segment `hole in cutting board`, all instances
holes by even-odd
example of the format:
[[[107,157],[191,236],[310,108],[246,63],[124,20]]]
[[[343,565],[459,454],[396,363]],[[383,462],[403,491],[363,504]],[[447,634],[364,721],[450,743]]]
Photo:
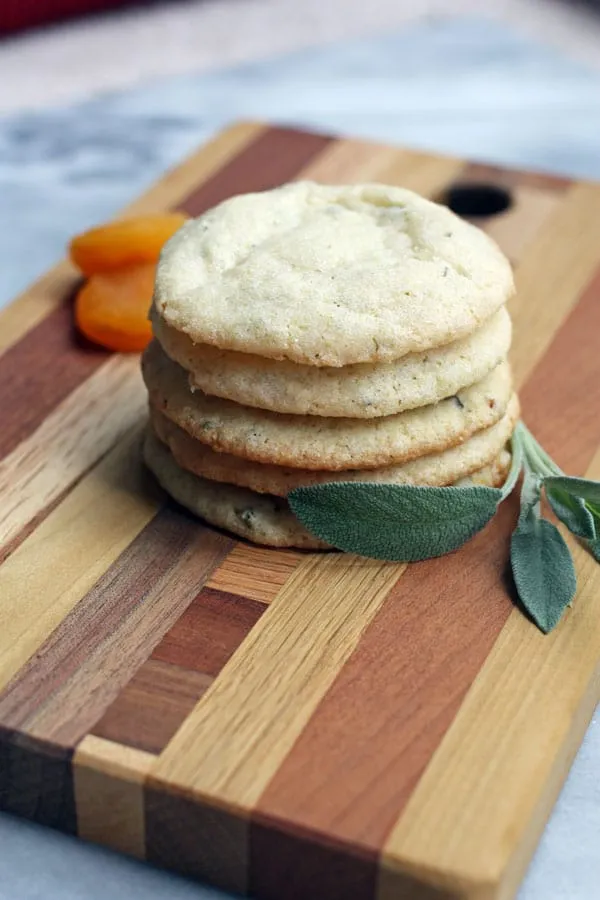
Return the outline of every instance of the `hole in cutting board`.
[[[509,190],[499,186],[491,184],[481,183],[477,184],[457,184],[449,188],[440,200],[456,214],[469,219],[490,217],[507,211],[513,204],[513,198]]]

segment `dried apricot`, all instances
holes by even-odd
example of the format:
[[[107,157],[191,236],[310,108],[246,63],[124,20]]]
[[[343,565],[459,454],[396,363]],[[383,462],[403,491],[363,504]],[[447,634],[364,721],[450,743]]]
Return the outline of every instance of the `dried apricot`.
[[[73,263],[87,276],[141,263],[157,261],[163,245],[183,224],[187,217],[181,213],[165,213],[126,219],[95,228],[73,238],[69,246],[69,254]]]
[[[148,314],[153,293],[156,264],[151,263],[94,275],[90,277],[78,292],[75,303],[75,316],[77,327],[88,339],[109,349],[124,352],[141,352],[150,340],[152,335]]]

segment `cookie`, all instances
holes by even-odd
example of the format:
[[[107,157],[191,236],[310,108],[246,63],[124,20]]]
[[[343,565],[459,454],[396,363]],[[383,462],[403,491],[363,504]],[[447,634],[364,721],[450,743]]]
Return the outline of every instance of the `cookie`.
[[[274,190],[231,198],[184,226],[165,245],[158,265],[154,303],[167,324],[196,341],[221,348],[314,366],[344,366],[357,363],[388,361],[455,341],[479,328],[515,291],[510,264],[489,236],[446,209],[405,189],[377,184],[334,186],[299,181]]]
[[[282,498],[264,494],[259,494],[247,489],[219,483],[193,475],[178,466],[167,448],[152,434],[148,432],[144,445],[144,460],[164,489],[181,505],[210,523],[256,543],[277,547],[292,547],[304,549],[327,549],[327,545],[310,534],[293,515],[286,501]],[[498,486],[503,483],[510,463],[510,454],[503,450],[496,461],[462,482]]]
[[[287,502],[282,498],[256,493],[247,489],[215,482],[193,475],[178,466],[166,446],[148,432],[144,445],[144,460],[164,489],[181,505],[210,523],[256,543],[277,547],[293,547],[305,549],[325,549],[327,545],[307,532],[291,511]]]
[[[511,465],[512,457],[509,449],[504,449],[500,453],[491,463],[481,469],[476,471],[470,475],[458,480],[454,486],[467,486],[471,485],[501,488],[506,479]]]
[[[494,460],[510,438],[519,415],[518,397],[513,394],[504,417],[494,425],[476,434],[463,443],[441,453],[421,457],[403,465],[365,470],[343,470],[334,472],[296,469],[263,464],[245,460],[227,453],[219,453],[194,438],[159,412],[151,409],[151,423],[154,433],[169,449],[178,465],[182,468],[204,478],[248,488],[259,493],[266,493],[284,497],[296,487],[332,481],[364,481],[444,486],[469,475]]]
[[[473,434],[493,425],[503,417],[512,392],[510,367],[504,362],[478,383],[437,404],[373,420],[284,415],[239,405],[229,401],[190,391],[185,371],[170,359],[154,340],[144,353],[142,369],[152,405],[198,440],[216,450],[259,462],[296,468],[333,470],[378,467],[406,462],[429,453],[439,452],[463,442]]]
[[[480,380],[506,357],[511,343],[511,319],[504,306],[472,334],[439,348],[416,354],[410,354],[389,363],[365,363],[339,368],[310,366],[218,349],[207,344],[194,344],[188,336],[168,326],[154,309],[152,315],[154,333],[167,354],[189,372],[190,386],[203,392],[245,405],[283,413],[337,417],[368,418],[391,415],[437,402]]]

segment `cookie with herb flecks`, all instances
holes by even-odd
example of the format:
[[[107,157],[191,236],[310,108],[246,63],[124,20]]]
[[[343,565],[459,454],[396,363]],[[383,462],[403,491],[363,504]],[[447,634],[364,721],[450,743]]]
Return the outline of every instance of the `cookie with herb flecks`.
[[[190,386],[203,392],[245,405],[283,413],[368,419],[390,415],[437,402],[480,380],[506,358],[511,343],[511,319],[504,306],[474,332],[452,343],[427,351],[409,354],[398,360],[384,363],[364,363],[341,367],[317,367],[286,361],[278,361],[250,354],[218,349],[207,344],[195,344],[185,333],[168,326],[156,310],[152,311],[153,331],[166,353],[188,371]]]
[[[164,247],[157,271],[154,304],[166,323],[198,343],[312,366],[343,366],[364,362],[385,362],[453,342],[479,328],[515,292],[511,266],[496,244],[482,231],[459,218],[447,208],[402,188],[377,184],[334,186],[298,181],[273,190],[233,197],[184,225]]]
[[[470,475],[495,460],[509,439],[519,415],[519,405],[517,397],[513,395],[504,416],[498,423],[476,434],[463,443],[441,453],[427,455],[401,465],[370,469],[360,469],[331,471],[291,468],[254,462],[226,453],[215,452],[209,446],[194,439],[189,434],[159,412],[151,408],[150,420],[155,435],[167,446],[180,467],[204,478],[248,488],[257,492],[285,496],[296,487],[325,483],[329,481],[363,481],[381,483],[445,486]]]
[[[156,341],[144,351],[143,374],[152,405],[197,440],[217,450],[258,462],[309,469],[339,470],[353,468],[373,468],[405,462],[430,453],[439,452],[462,442],[474,434],[499,422],[506,410],[513,390],[509,365],[504,362],[478,383],[439,403],[395,415],[369,420],[285,415],[248,407],[190,390],[185,371],[166,356]]]

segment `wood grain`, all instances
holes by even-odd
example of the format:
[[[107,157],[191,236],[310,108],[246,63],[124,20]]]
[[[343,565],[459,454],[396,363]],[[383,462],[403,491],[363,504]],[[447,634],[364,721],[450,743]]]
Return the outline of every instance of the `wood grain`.
[[[266,609],[265,605],[257,601],[205,587],[197,595],[184,613],[174,624],[154,650],[152,655],[153,659],[195,670],[214,677],[220,672]]]
[[[208,576],[232,546],[232,539],[201,526],[186,514],[166,506],[152,519],[65,618],[0,696],[0,722],[24,733],[68,747],[73,746],[88,733],[163,636],[189,605]]]
[[[508,535],[514,521],[514,508],[507,503],[491,525],[460,552],[447,557],[408,567],[362,635],[360,642],[257,803],[253,815],[264,834],[252,843],[251,889],[259,895],[281,891],[290,868],[298,872],[286,895],[295,900],[311,895],[332,864],[319,840],[307,847],[307,834],[326,834],[331,841],[344,845],[350,871],[344,872],[343,859],[337,859],[335,885],[328,882],[328,896],[341,900],[354,882],[351,898],[373,897],[378,851],[410,796],[513,608],[501,578],[508,552]],[[410,635],[399,651],[398,635]],[[469,591],[464,591],[465,572],[469,572]],[[284,831],[286,854],[278,833]],[[274,853],[267,867],[264,853]],[[365,861],[359,879],[360,859]],[[319,859],[313,858],[313,844]]]
[[[201,672],[157,660],[151,657],[141,666],[108,708],[102,717],[93,727],[93,734],[126,747],[130,747],[156,754],[162,751],[215,678]]]
[[[580,691],[579,673],[568,677],[580,652],[596,665],[600,655],[600,630],[595,629],[573,636],[573,609],[549,639],[544,638],[519,611],[513,611],[460,712],[386,844],[386,858],[403,860],[389,865],[395,876],[382,876],[381,896],[387,900],[395,896],[403,871],[420,872],[421,878],[471,896],[488,889],[494,897],[507,867],[507,860],[519,843],[516,824],[530,819],[520,812],[523,802],[543,802],[539,769],[543,760],[564,770],[564,756],[543,752],[543,738],[530,731],[521,751],[513,739],[513,727],[523,727],[521,716],[532,717],[539,706],[547,718],[548,747],[561,745],[552,742],[553,729],[562,727],[573,718],[573,706],[561,702],[556,679]],[[525,419],[551,455],[556,456],[569,472],[585,472],[591,464],[590,477],[597,477],[600,421],[595,413],[600,401],[600,358],[593,338],[600,326],[600,275],[595,277],[521,392]],[[594,597],[596,569],[576,552],[585,574],[578,596]],[[545,703],[537,704],[538,667],[551,684]],[[445,810],[447,790],[454,791],[452,820],[439,821],[439,802]],[[462,721],[472,696],[478,697],[476,734],[472,717]],[[584,723],[596,694],[594,689],[579,713]],[[556,408],[566,417],[564,428],[556,429]],[[547,716],[551,703],[559,704],[563,715]],[[570,359],[569,366],[557,366],[560,359]],[[561,649],[556,657],[552,649],[556,640]],[[457,773],[449,786],[448,769]],[[482,711],[483,702],[488,707],[484,725]],[[508,897],[516,884],[509,879]],[[435,794],[435,814],[432,808],[432,790]],[[472,767],[475,754],[478,758],[478,768]],[[465,571],[473,572],[465,558]],[[452,856],[456,869],[446,862]],[[509,705],[510,709],[505,718],[502,711]],[[442,862],[433,867],[433,857]],[[477,687],[483,678],[485,688]],[[566,632],[569,638],[557,638]],[[508,781],[515,787],[509,792]]]
[[[567,190],[556,216],[547,221],[515,269],[517,293],[508,305],[512,316],[515,341],[511,355],[511,362],[517,383],[522,384],[548,347],[554,335],[573,308],[600,265],[600,186],[577,184]]]
[[[341,140],[331,142],[295,176],[298,180],[304,178],[323,183],[335,184],[350,180],[357,181],[367,181],[379,180],[381,172],[385,171],[394,163],[399,151],[388,146],[354,140]]]
[[[121,212],[118,218],[162,211],[174,207],[194,189],[241,151],[245,145],[262,131],[264,126],[254,123],[238,123],[226,129],[178,166],[166,173],[161,180]],[[35,327],[56,308],[63,305],[66,298],[70,296],[78,282],[78,275],[74,267],[67,261],[63,261],[32,285],[9,306],[0,311],[0,352],[18,341],[28,331]]]
[[[489,184],[494,186],[498,185],[509,189],[525,187],[534,191],[549,192],[560,194],[565,192],[572,184],[571,179],[548,173],[504,168],[489,163],[471,162],[464,167],[459,180],[461,184]]]
[[[77,277],[64,263],[0,317],[0,369],[7,412],[0,486],[5,539],[12,553],[0,567],[3,607],[0,634],[0,806],[173,868],[269,900],[318,896],[328,900],[511,898],[599,691],[598,568],[576,547],[581,586],[576,604],[551,638],[543,638],[511,604],[510,582],[502,580],[513,507],[508,504],[487,530],[457,555],[407,568],[334,555],[315,555],[253,548],[197,524],[169,504],[139,464],[139,417],[144,416],[135,360],[92,356],[60,328],[71,322],[67,299]],[[600,319],[600,187],[469,163],[464,160],[251,124],[232,129],[156,185],[131,211],[180,207],[196,213],[238,191],[256,190],[300,177],[324,181],[391,181],[439,198],[451,184],[485,180],[511,189],[513,208],[480,223],[516,261],[519,294],[511,303],[515,321],[514,364],[527,422],[567,470],[599,475],[600,358],[593,347]]]
[[[0,405],[3,417],[0,435],[0,458],[11,453],[20,442],[33,433],[44,421],[48,414],[78,386],[109,359],[109,353],[77,341],[73,336],[72,309],[66,303],[60,306],[37,326],[22,340],[0,357]]]
[[[160,503],[158,496],[147,489],[148,479],[140,464],[140,436],[136,433],[124,440],[87,475],[23,543],[0,568],[0,592],[3,602],[2,628],[0,632],[0,687],[4,688],[74,607],[154,515]]]
[[[303,558],[303,553],[293,551],[278,550],[238,543],[215,572],[207,583],[207,587],[221,590],[268,604],[274,598]]]
[[[307,897],[329,870],[337,872],[334,885],[328,885],[328,896],[343,898],[354,884],[352,898],[373,896],[378,850],[403,809],[511,612],[512,604],[502,577],[508,554],[508,541],[515,519],[514,505],[505,504],[499,516],[479,537],[453,556],[409,568],[364,634],[358,646],[256,806],[252,841],[251,888],[261,896],[283,891],[290,867],[297,869],[292,896]],[[540,376],[552,398],[560,377],[561,407],[573,410],[575,435],[581,423],[599,401],[594,390],[582,391],[581,372],[595,373],[592,344],[597,328],[592,285],[575,315],[574,324],[559,333],[560,346],[552,347]],[[569,354],[583,339],[586,343],[579,363],[567,376],[554,362]],[[310,841],[310,833],[343,842],[347,852],[341,858],[324,853],[322,839]],[[538,346],[551,342],[557,322],[542,317]],[[591,453],[600,441],[591,425],[579,445]],[[526,334],[515,334],[515,354],[532,351]],[[393,635],[411,635],[398,659]],[[547,423],[555,422],[554,409],[540,413]],[[565,301],[575,302],[579,294],[564,291]],[[462,589],[469,571],[469,592]],[[436,643],[435,634],[444,634],[444,642]],[[541,302],[539,291],[532,300]],[[361,853],[364,864],[359,877]],[[527,251],[525,241],[518,252]]]
[[[406,149],[396,151],[390,163],[379,172],[378,180],[384,183],[395,184],[417,192],[434,200],[453,181],[464,168],[464,161],[459,159],[447,156],[433,156],[427,153]]]
[[[199,188],[181,201],[178,207],[195,217],[222,200],[239,193],[270,189],[294,178],[302,167],[326,148],[332,142],[330,137],[272,127],[261,133],[246,146],[244,153],[234,157]]]
[[[83,839],[111,847],[121,852],[143,859],[145,855],[144,804],[143,787],[144,781],[155,759],[153,755],[116,744],[98,737],[87,736],[80,744],[73,758],[74,790],[77,819],[77,834]]]
[[[205,587],[201,590],[154,648],[151,655],[119,694],[93,729],[95,735],[155,753],[162,751],[265,610],[265,605],[249,599]]]
[[[174,810],[178,794],[209,798],[211,806],[251,809],[305,725],[355,645],[361,633],[397,579],[399,567],[337,554],[305,557],[265,613],[162,754],[151,776],[151,786],[157,791],[173,793]],[[227,886],[245,890],[247,874],[246,830],[236,833],[241,843],[232,850],[239,864],[229,870]],[[179,859],[189,851],[189,865],[194,866],[194,850],[185,834],[173,830],[172,841],[180,844],[177,853]],[[165,858],[165,836],[157,853],[149,846],[149,858]],[[268,672],[258,662],[269,658]],[[200,820],[195,826],[205,833]]]
[[[138,357],[114,356],[77,388],[43,420],[42,424],[8,456],[0,462],[0,493],[3,502],[0,511],[0,558],[5,558],[33,529],[77,481],[136,424],[140,426],[145,417],[147,401],[140,378]]]
[[[525,420],[549,454],[571,474],[583,474],[600,442],[600,421],[597,413],[600,408],[600,356],[597,339],[600,329],[600,245],[598,251],[598,271],[584,291],[579,302],[552,341],[547,352],[522,389],[521,398]],[[560,426],[557,427],[556,411],[560,409]]]
[[[504,213],[478,223],[502,247],[504,252],[513,264],[521,259],[529,246],[534,240],[544,224],[560,213],[562,202],[562,195],[552,191],[544,191],[529,187],[518,186],[513,189],[513,206]]]
[[[559,627],[547,637],[536,630],[519,611],[515,609],[440,748],[386,844],[378,900],[396,899],[404,870],[454,891],[454,896],[512,898],[597,703],[600,650],[600,619],[598,615],[600,568],[580,546],[574,550],[579,582],[578,596]],[[600,453],[596,453],[586,472],[588,477],[600,479]]]
[[[0,810],[24,817],[71,834],[76,833],[76,816],[71,765],[71,753],[50,743],[14,733],[0,725]]]

